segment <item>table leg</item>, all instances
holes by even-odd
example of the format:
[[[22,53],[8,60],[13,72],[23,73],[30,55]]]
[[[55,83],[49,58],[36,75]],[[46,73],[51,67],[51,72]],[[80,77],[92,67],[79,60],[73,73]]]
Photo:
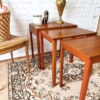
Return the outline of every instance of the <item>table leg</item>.
[[[38,54],[38,61],[39,67],[41,70],[41,60],[40,47],[40,41],[39,37],[40,39],[39,33],[38,31],[36,36],[37,40],[37,44]]]
[[[69,58],[70,60],[68,61],[72,63],[73,61],[73,57],[75,57],[71,54],[69,54]]]
[[[56,49],[57,45],[57,41],[55,40],[53,40],[52,43],[52,86],[55,86],[56,84],[56,60],[57,50]]]
[[[30,30],[30,40],[31,46],[32,58],[34,58],[34,54],[33,43],[32,32]]]
[[[83,76],[82,84],[80,93],[80,97],[79,100],[85,100],[87,90],[88,86],[89,80],[91,73],[91,71],[92,63],[89,59],[86,63]]]
[[[61,41],[60,44],[59,52],[61,52]]]
[[[61,45],[60,59],[60,87],[62,87],[63,83],[63,68],[64,56],[64,50]]]
[[[40,33],[39,37],[40,39],[40,51],[41,55],[40,53],[41,57],[41,68],[39,69],[45,69],[44,62],[44,47],[43,43],[44,45],[43,41],[43,37]]]

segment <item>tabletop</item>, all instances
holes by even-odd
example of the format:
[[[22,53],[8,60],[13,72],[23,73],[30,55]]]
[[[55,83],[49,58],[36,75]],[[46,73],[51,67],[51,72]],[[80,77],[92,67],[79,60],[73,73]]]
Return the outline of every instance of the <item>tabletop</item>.
[[[61,29],[56,30],[52,30],[46,31],[48,30],[41,31],[41,32],[43,35],[52,39],[60,39],[68,37],[66,38],[70,37],[68,38],[75,36],[73,37],[77,36],[75,37],[79,36],[88,35],[96,34],[97,33],[89,30],[88,30],[80,28],[76,28],[75,27],[71,28]]]
[[[91,59],[96,59],[94,58],[100,57],[100,36],[89,36],[91,37],[87,37],[75,39],[66,40],[68,39],[64,40],[62,40],[63,45],[67,45],[68,49],[69,47],[71,51],[72,50],[77,53]]]
[[[39,28],[39,30],[48,29],[53,29],[57,28],[61,27],[59,28],[70,27],[77,27],[77,25],[65,22],[63,24],[59,24],[56,22],[49,22],[48,24],[38,25],[32,24],[31,22],[30,26],[38,30]]]

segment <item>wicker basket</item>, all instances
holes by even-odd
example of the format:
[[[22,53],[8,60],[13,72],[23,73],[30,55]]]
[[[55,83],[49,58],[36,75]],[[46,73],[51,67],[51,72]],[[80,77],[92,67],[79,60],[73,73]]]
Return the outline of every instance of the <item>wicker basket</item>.
[[[0,13],[0,42],[6,41],[6,40],[10,39],[10,12],[2,12],[4,13]]]

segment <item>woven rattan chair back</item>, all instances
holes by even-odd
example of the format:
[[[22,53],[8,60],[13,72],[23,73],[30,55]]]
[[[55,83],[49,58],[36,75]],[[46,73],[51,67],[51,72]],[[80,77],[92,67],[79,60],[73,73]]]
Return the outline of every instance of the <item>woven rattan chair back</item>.
[[[0,13],[0,42],[3,42],[9,39],[10,39],[10,12],[2,12],[4,13]]]

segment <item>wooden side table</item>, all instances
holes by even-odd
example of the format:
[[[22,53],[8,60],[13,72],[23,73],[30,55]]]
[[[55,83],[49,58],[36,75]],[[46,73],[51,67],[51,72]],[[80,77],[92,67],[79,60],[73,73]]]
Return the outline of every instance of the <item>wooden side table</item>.
[[[39,25],[29,24],[30,37],[31,43],[32,59],[33,57],[34,59],[34,54],[33,41],[32,34],[34,34],[36,36],[37,42],[38,53],[39,67],[41,70],[41,60],[40,57],[41,59],[40,54],[40,47],[39,34],[41,30],[52,30],[62,28],[68,28],[72,27],[76,27],[78,26],[70,23],[66,23],[66,22],[62,24],[61,25],[55,22],[50,22],[50,23],[43,25]]]
[[[44,64],[44,49],[43,42],[43,38],[47,39],[51,44],[52,42],[52,86],[55,86],[56,84],[56,59],[57,49],[56,51],[57,44],[57,40],[61,40],[67,38],[73,38],[81,36],[95,35],[97,33],[92,31],[91,31],[80,28],[68,28],[64,29],[52,30],[47,31],[49,30],[45,31],[41,31],[40,34],[41,32],[40,37],[40,41],[41,55],[41,64],[42,62],[41,67],[43,69],[45,69]]]
[[[80,93],[80,97],[79,100],[85,100],[87,90],[90,76],[91,75],[92,65],[93,64],[99,62],[100,62],[100,36],[91,36],[89,37],[76,39],[62,40],[61,41],[61,55],[60,60],[61,58],[60,71],[60,86],[62,86],[63,82],[63,62],[64,54],[64,50],[66,50],[72,54],[79,58],[83,61],[85,62],[84,72],[83,77],[81,89]]]

